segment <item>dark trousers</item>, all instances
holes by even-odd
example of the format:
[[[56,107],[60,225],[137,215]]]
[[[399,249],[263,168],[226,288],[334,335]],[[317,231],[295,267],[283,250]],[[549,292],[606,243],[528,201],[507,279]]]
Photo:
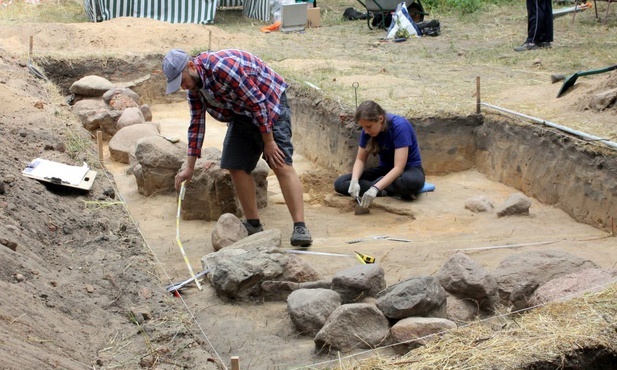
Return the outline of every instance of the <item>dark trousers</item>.
[[[415,195],[421,190],[425,182],[425,175],[422,166],[407,168],[394,182],[384,189],[388,195]],[[360,196],[390,171],[390,169],[383,167],[374,167],[365,170],[358,181],[361,189]],[[348,191],[351,178],[351,174],[345,174],[336,179],[334,183],[335,192],[345,195],[349,195]]]
[[[526,3],[528,15],[528,35],[525,42],[538,44],[544,42],[553,42],[553,25],[552,0],[526,0]]]

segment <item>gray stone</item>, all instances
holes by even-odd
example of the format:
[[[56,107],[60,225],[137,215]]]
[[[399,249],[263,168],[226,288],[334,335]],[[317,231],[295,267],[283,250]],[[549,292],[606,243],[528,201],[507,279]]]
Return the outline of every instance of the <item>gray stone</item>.
[[[316,335],[323,326],[330,315],[335,310],[341,305],[340,295],[331,289],[299,289],[291,293],[287,299],[287,306],[290,317],[295,326],[297,331],[304,335]]]
[[[240,219],[231,213],[225,213],[219,217],[213,229],[211,236],[212,245],[215,251],[217,251],[238,241],[248,236],[248,232]]]
[[[111,159],[116,162],[129,164],[131,154],[134,155],[137,141],[142,138],[151,136],[155,136],[159,134],[158,126],[150,123],[143,123],[122,128],[111,138],[108,145]]]
[[[192,219],[211,220],[217,220],[222,214],[229,213],[239,217],[243,215],[229,172],[220,168],[220,150],[209,147],[207,152],[202,153],[202,158],[197,160],[192,180],[186,185],[185,205],[182,209],[182,218],[188,220]],[[252,174],[256,185],[256,194],[258,207],[263,209],[267,204],[267,176],[270,170],[265,161],[261,160]]]
[[[617,281],[617,270],[604,269],[600,268],[587,268],[572,273],[557,277],[543,284],[535,290],[529,301],[529,306],[531,307],[562,299],[570,299],[587,292],[595,292],[605,289],[607,285]]]
[[[465,202],[465,208],[475,213],[487,212],[493,209],[493,204],[491,200],[487,196],[483,195],[479,195],[473,197],[469,199]]]
[[[297,256],[288,254],[276,247],[267,247],[263,246],[246,250],[238,248],[227,247],[202,257],[202,266],[210,271],[207,276],[219,297],[230,300],[240,300],[267,299],[282,300],[287,299],[289,292],[275,296],[269,291],[262,290],[262,285],[267,282],[271,284],[272,281],[288,281],[300,283],[322,279],[308,264],[303,265],[311,271],[293,276],[287,271],[290,260],[298,260]]]
[[[446,313],[446,292],[435,277],[431,276],[416,276],[392,285],[388,287],[378,295],[376,305],[389,319],[401,319],[414,316],[431,317],[445,317]]]
[[[462,322],[462,323],[471,321],[480,315],[480,308],[477,301],[471,299],[459,298],[451,294],[447,294],[446,313],[446,317],[447,319],[457,323]]]
[[[317,334],[314,339],[316,350],[321,353],[328,353],[334,351],[348,352],[354,349],[370,348],[374,348],[384,344],[387,340],[389,336],[389,322],[382,312],[373,305],[364,303],[354,303],[340,306],[330,315],[322,328]]]
[[[138,107],[130,107],[125,109],[124,109],[122,113],[118,119],[116,123],[116,129],[119,130],[125,127],[146,122],[141,111]]]
[[[430,341],[436,339],[438,335],[457,328],[456,323],[447,319],[439,318],[411,317],[399,321],[392,326],[391,331],[392,340],[396,343],[398,343],[397,350],[407,352],[411,349],[427,344]]]
[[[436,276],[440,283],[446,291],[460,298],[469,298],[475,300],[480,307],[491,309],[498,302],[497,285],[495,278],[479,264],[464,253],[455,253],[445,262]]]
[[[133,171],[137,184],[139,193],[143,195],[148,196],[158,192],[169,192],[175,189],[174,179],[176,174],[181,166],[185,155],[184,145],[179,143],[173,144],[159,136],[150,136],[138,140],[136,144],[135,153],[135,157],[138,164]]]
[[[113,109],[118,110],[123,110],[129,107],[139,107],[140,103],[140,99],[139,95],[130,89],[125,87],[114,87],[104,93],[102,97],[105,103]]]
[[[378,264],[361,264],[337,273],[332,280],[332,289],[339,293],[343,303],[350,303],[355,302],[365,297],[374,297],[386,287],[383,268]]]
[[[497,282],[500,299],[504,305],[512,305],[516,310],[529,307],[528,300],[539,286],[555,278],[561,276],[584,269],[597,267],[593,262],[562,251],[550,250],[541,250],[511,255],[507,257],[498,265],[493,274]]]
[[[76,81],[70,86],[69,91],[74,94],[79,95],[91,97],[100,97],[109,90],[114,88],[114,85],[108,80],[102,77],[97,76],[93,75],[89,75],[84,77],[77,81]]]
[[[532,204],[531,199],[521,193],[515,193],[510,196],[505,202],[496,209],[496,213],[498,217],[501,217],[513,215],[529,215],[529,209]]]

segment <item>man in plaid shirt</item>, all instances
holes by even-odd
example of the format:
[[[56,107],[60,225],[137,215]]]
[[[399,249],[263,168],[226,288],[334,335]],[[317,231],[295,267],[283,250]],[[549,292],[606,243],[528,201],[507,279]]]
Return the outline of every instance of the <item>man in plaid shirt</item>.
[[[192,178],[196,161],[200,156],[206,128],[206,112],[219,121],[229,123],[223,146],[221,167],[229,171],[246,219],[244,223],[249,235],[263,230],[257,208],[255,183],[251,174],[262,155],[276,175],[294,224],[290,245],[308,247],[313,241],[304,221],[302,186],[292,162],[293,151],[291,121],[291,114],[285,91],[287,85],[281,76],[271,69],[259,58],[245,51],[232,49],[213,52],[203,52],[193,58],[181,50],[175,49],[168,52],[163,61],[163,70],[167,78],[167,95],[181,88],[187,91],[191,117],[188,133],[188,155],[187,166],[175,176],[175,185],[178,189],[182,182]]]

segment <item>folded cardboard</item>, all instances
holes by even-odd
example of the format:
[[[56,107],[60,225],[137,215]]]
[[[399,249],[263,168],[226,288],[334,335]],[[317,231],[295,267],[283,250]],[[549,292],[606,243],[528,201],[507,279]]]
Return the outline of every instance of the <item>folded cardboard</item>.
[[[320,27],[321,25],[321,19],[320,8],[318,7],[309,7],[307,10],[307,28],[313,28]]]

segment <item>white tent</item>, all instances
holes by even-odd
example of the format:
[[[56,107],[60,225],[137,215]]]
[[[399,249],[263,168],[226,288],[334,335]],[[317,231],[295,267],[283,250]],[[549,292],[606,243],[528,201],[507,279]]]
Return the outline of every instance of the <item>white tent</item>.
[[[90,21],[99,22],[119,17],[127,17],[148,18],[175,23],[186,23],[209,24],[214,23],[216,8],[221,7],[235,7],[242,6],[244,16],[269,22],[270,16],[270,5],[269,0],[84,0],[85,9]]]

